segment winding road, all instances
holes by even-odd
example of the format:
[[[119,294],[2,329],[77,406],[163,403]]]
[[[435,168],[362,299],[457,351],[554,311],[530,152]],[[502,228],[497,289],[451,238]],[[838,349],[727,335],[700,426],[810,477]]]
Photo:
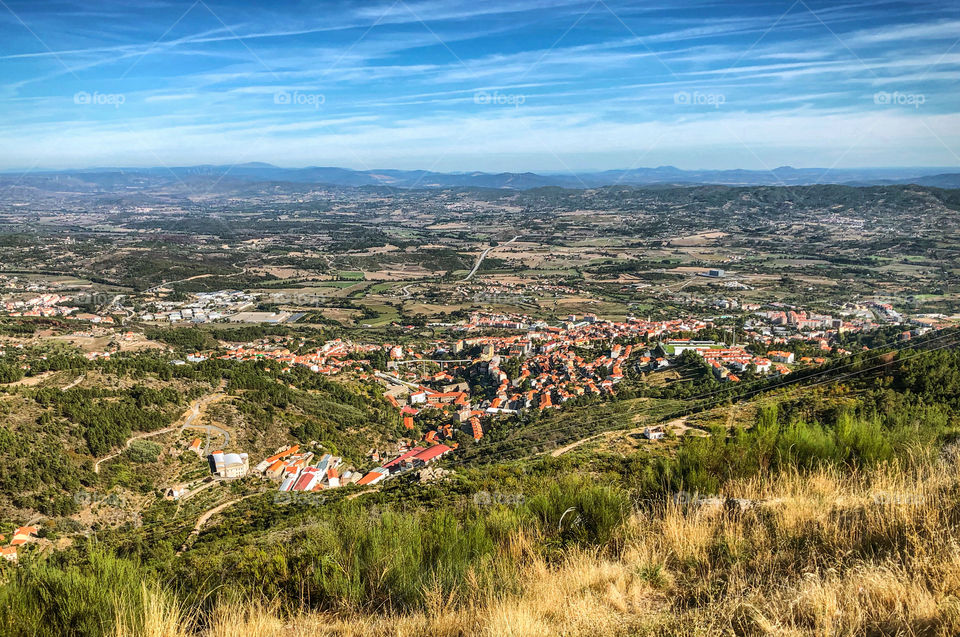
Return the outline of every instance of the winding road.
[[[192,403],[182,417],[185,421],[180,425],[175,425],[155,431],[138,434],[128,439],[125,444],[123,449],[97,460],[94,465],[94,473],[99,473],[101,463],[117,457],[135,441],[177,431],[181,433],[186,429],[203,429],[207,434],[209,447],[209,438],[212,432],[224,436],[224,447],[228,446],[230,441],[230,432],[214,425],[192,424],[200,416],[201,410],[226,396],[222,393],[216,393],[199,398]]]
[[[497,246],[491,246],[485,249],[478,258],[473,268],[470,272],[461,282],[465,282],[471,279],[476,273],[489,252],[512,243],[516,241],[519,237],[519,234],[508,241]]]

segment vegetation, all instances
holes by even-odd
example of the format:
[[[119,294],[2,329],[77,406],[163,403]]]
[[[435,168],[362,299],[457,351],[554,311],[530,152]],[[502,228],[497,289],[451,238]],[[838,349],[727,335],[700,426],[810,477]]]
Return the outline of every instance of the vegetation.
[[[0,560],[0,635],[311,635],[958,634],[960,355],[942,333],[905,340],[903,323],[886,321],[867,300],[895,299],[899,311],[952,314],[960,307],[956,211],[960,192],[917,186],[610,188],[523,190],[351,188],[251,184],[239,206],[227,181],[201,203],[160,191],[137,191],[137,212],[71,191],[39,201],[25,235],[21,208],[0,211],[0,260],[21,265],[7,282],[16,297],[42,277],[58,277],[54,290],[104,290],[70,306],[115,316],[119,330],[68,318],[0,319],[0,533],[38,517],[41,539],[22,548],[18,566]],[[873,315],[880,329],[844,332],[832,343],[855,354],[825,353],[814,339],[781,345],[801,357],[825,357],[826,365],[796,365],[786,380],[744,370],[738,383],[721,383],[692,351],[658,373],[626,360],[614,395],[572,397],[558,409],[485,418],[482,441],[457,431],[458,450],[438,463],[450,474],[421,482],[408,473],[365,492],[355,487],[284,497],[256,477],[209,483],[206,461],[184,451],[194,435],[215,446],[225,435],[179,431],[193,405],[210,400],[202,418],[232,436],[227,449],[247,451],[257,462],[285,444],[338,455],[361,472],[375,465],[369,454],[453,419],[447,411],[425,409],[410,432],[368,376],[348,374],[335,379],[273,361],[220,359],[237,342],[307,353],[333,339],[415,346],[459,339],[448,326],[482,308],[529,314],[552,324],[575,316],[676,318],[724,315],[689,338],[742,342],[755,304],[769,310],[771,301],[837,317]],[[274,325],[143,326],[143,317],[198,290],[249,290],[255,310],[297,313],[297,323]],[[498,378],[455,371],[451,383],[467,382],[474,397],[495,395]],[[351,354],[365,372],[388,369],[386,350]],[[643,426],[670,422],[675,432],[653,443],[642,437]],[[180,501],[163,499],[172,484],[198,490]],[[501,360],[507,378],[519,379],[522,357]],[[461,281],[487,246],[495,246],[470,282]],[[476,358],[481,346],[469,346],[436,357]],[[65,213],[75,221],[68,234],[48,221]],[[708,267],[728,270],[723,280],[695,276]],[[594,361],[599,349],[583,345],[575,353]],[[214,354],[202,362],[183,362],[195,351]],[[194,526],[205,512],[216,512],[195,535]]]

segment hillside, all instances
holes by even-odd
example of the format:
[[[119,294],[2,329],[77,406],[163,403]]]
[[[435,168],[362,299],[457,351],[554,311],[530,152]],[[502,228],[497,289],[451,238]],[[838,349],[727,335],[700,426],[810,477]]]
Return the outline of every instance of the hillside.
[[[698,429],[662,443],[624,436],[594,439],[560,456],[536,453],[511,461],[446,464],[454,472],[433,481],[397,480],[361,496],[352,488],[332,494],[253,495],[235,504],[177,555],[176,548],[188,538],[172,501],[152,507],[139,527],[107,529],[54,554],[27,553],[17,570],[6,570],[0,597],[0,627],[5,635],[31,635],[41,626],[61,628],[52,634],[96,634],[105,625],[124,635],[328,634],[343,635],[844,634],[954,634],[958,631],[960,510],[955,499],[960,480],[956,439],[960,422],[960,350],[938,347],[929,351],[904,349],[816,383],[763,391],[740,402],[719,402],[697,416]]]
[[[279,368],[265,363],[208,360],[179,365],[170,363],[191,349],[163,352],[157,348],[90,360],[78,355],[76,349],[47,345],[5,353],[3,365],[27,368],[19,380],[0,386],[0,402],[6,420],[0,431],[0,519],[19,520],[64,516],[64,529],[89,531],[91,508],[108,495],[126,503],[123,519],[129,518],[170,485],[195,483],[209,474],[206,460],[185,450],[194,437],[202,440],[204,449],[242,450],[262,458],[280,446],[295,443],[340,454],[350,463],[364,467],[369,446],[379,439],[398,435],[398,421],[378,394],[368,386],[330,382],[302,369],[281,376]],[[223,351],[221,343],[207,335],[213,345]],[[185,338],[189,330],[176,333]]]
[[[824,184],[842,184],[871,185],[895,183],[911,183],[950,188],[960,185],[957,174],[948,168],[797,168],[783,166],[770,170],[685,170],[669,166],[600,171],[569,171],[547,174],[507,172],[493,173],[479,171],[447,173],[424,170],[405,170],[387,169],[357,170],[335,167],[284,168],[260,162],[227,166],[203,165],[198,166],[101,168],[54,172],[39,172],[26,178],[22,174],[6,175],[0,172],[0,183],[45,191],[76,192],[104,192],[120,188],[139,189],[191,184],[217,183],[241,189],[248,183],[269,184],[288,184],[295,189],[299,183],[349,187],[374,186],[394,188],[454,188],[461,187],[521,190],[545,187],[588,188],[619,184],[640,185],[663,184],[681,185],[714,184],[734,186],[790,186]]]

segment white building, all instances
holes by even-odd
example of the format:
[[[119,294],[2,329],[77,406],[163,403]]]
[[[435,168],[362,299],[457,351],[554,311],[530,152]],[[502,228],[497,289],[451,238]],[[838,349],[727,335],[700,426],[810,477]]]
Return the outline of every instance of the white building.
[[[224,478],[237,478],[245,476],[249,469],[248,458],[248,454],[244,453],[239,454],[233,453],[224,454],[222,451],[215,451],[209,456],[212,466],[213,472]]]

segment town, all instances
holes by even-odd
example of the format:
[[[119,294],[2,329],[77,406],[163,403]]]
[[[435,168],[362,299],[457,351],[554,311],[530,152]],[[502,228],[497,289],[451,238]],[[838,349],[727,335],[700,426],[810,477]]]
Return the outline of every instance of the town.
[[[840,336],[872,331],[882,325],[901,324],[900,341],[920,336],[935,328],[937,322],[919,317],[907,325],[888,303],[846,306],[839,317],[816,314],[792,307],[755,308],[739,330],[720,327],[711,318],[656,321],[633,318],[620,322],[599,319],[596,315],[570,316],[554,325],[527,315],[475,312],[462,322],[443,325],[453,337],[416,344],[370,344],[334,338],[310,353],[292,353],[293,338],[278,335],[255,342],[227,346],[227,352],[197,351],[187,356],[187,362],[201,362],[213,356],[234,361],[273,361],[283,373],[299,366],[315,373],[381,383],[383,395],[410,436],[400,441],[393,454],[372,449],[368,459],[377,466],[366,472],[343,466],[341,457],[301,450],[298,444],[284,448],[255,465],[253,473],[276,482],[281,492],[319,491],[352,484],[371,485],[414,469],[422,468],[458,448],[460,434],[479,442],[497,417],[533,410],[557,409],[572,398],[613,396],[628,372],[640,376],[672,369],[687,352],[697,355],[721,382],[739,383],[744,377],[784,377],[797,369],[817,366],[852,352],[839,344]],[[217,451],[209,456],[212,472],[226,479],[247,476],[249,465],[246,454],[227,454]],[[729,343],[684,336],[714,329],[729,336]]]

